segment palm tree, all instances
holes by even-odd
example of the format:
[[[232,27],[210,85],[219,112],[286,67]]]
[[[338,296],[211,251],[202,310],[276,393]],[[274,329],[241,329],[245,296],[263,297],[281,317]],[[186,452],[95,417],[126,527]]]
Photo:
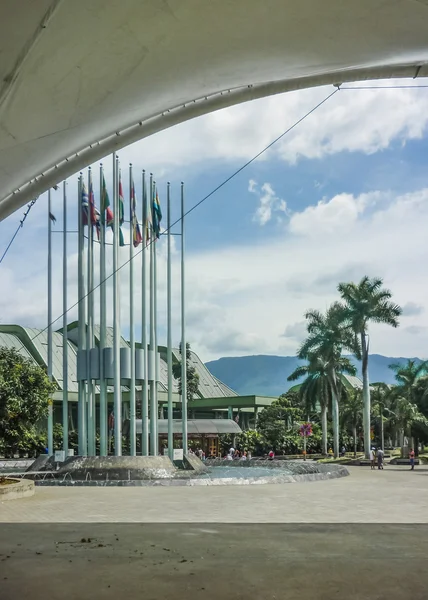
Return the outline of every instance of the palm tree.
[[[370,278],[365,275],[358,284],[352,283],[342,283],[338,284],[338,290],[345,303],[345,318],[351,326],[359,343],[355,353],[356,357],[362,360],[363,392],[364,408],[363,419],[365,457],[369,459],[370,445],[370,391],[368,371],[369,344],[368,327],[369,323],[384,323],[395,327],[399,325],[398,318],[402,312],[402,308],[390,301],[393,293],[389,290],[382,287],[384,281],[380,278]]]
[[[327,417],[329,401],[332,396],[332,391],[330,383],[329,374],[328,363],[320,357],[316,355],[308,355],[308,364],[299,366],[288,376],[288,381],[295,381],[306,375],[306,377],[299,389],[299,394],[305,405],[305,413],[309,413],[318,410],[318,404],[321,411],[322,449],[323,454],[327,455],[327,438],[328,430]],[[338,375],[342,373],[355,374],[355,366],[345,357],[340,357],[336,370]]]
[[[350,426],[352,430],[354,451],[354,458],[357,453],[357,429],[361,422],[363,411],[363,401],[361,389],[354,389],[347,392],[341,417],[342,417],[342,421],[345,426]]]
[[[406,435],[410,437],[412,433],[412,427],[417,424],[419,424],[428,427],[428,420],[423,414],[419,412],[418,407],[414,404],[409,402],[408,399],[396,394],[394,395],[392,409],[386,408],[386,410],[390,415],[390,423],[397,428],[399,432],[400,438],[401,453],[403,457],[404,439]],[[399,391],[399,388],[395,388],[395,392]]]
[[[298,352],[298,357],[304,359],[311,360],[311,357],[316,357],[324,362],[324,368],[329,386],[332,401],[333,425],[333,443],[335,458],[339,453],[339,409],[338,405],[339,395],[339,387],[338,374],[346,369],[348,373],[355,374],[355,368],[348,360],[341,356],[342,348],[353,349],[354,345],[354,338],[352,332],[343,320],[343,306],[336,302],[329,307],[325,314],[315,310],[309,311],[306,314],[308,337],[302,344]],[[347,361],[346,366],[343,360]]]
[[[399,385],[401,395],[404,395],[410,402],[414,403],[414,398],[415,384],[420,377],[427,374],[428,370],[428,361],[420,362],[410,359],[409,359],[405,365],[397,363],[389,365],[389,368],[395,372],[395,378]]]

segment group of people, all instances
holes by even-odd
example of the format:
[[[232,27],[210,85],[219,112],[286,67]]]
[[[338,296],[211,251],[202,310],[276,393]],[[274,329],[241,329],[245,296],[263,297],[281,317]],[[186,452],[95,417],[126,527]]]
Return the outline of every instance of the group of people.
[[[204,451],[202,448],[198,448],[195,450],[194,450],[191,448],[189,448],[189,454],[197,456],[200,460],[204,461],[206,460],[206,456]]]
[[[371,468],[373,471],[376,466],[376,459],[377,461],[377,465],[379,470],[383,470],[384,466],[384,452],[381,447],[376,450],[376,448],[372,447],[370,452]],[[409,458],[410,462],[411,470],[414,470],[415,464],[415,452],[413,448],[409,451]]]
[[[372,447],[370,451],[371,469],[374,470],[376,465],[376,459],[377,459],[378,470],[383,470],[384,466],[384,452],[382,448],[378,448],[376,452],[376,448]]]
[[[236,449],[232,447],[229,450],[229,451],[225,457],[223,458],[226,460],[239,460],[244,461],[249,460],[253,457],[252,456],[250,451]]]

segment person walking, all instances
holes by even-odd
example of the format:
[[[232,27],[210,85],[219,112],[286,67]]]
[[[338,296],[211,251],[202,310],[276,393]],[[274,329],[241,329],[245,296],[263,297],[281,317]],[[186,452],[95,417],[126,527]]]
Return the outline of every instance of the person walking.
[[[375,470],[375,448],[371,448],[370,453],[371,466],[371,470]]]
[[[382,449],[380,447],[377,452],[377,458],[378,466],[378,470],[383,470],[384,466],[383,467],[384,459],[384,453]]]
[[[412,448],[409,454],[411,469],[412,470],[414,470],[415,462],[415,452],[413,448]]]

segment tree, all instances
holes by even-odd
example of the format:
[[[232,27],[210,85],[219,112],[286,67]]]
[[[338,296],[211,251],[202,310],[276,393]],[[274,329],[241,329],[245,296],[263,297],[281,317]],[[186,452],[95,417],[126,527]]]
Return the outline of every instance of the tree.
[[[390,415],[390,422],[399,430],[401,451],[403,457],[404,437],[412,435],[412,428],[416,425],[422,425],[426,429],[428,426],[428,419],[420,412],[415,404],[409,402],[407,398],[398,395],[399,387],[397,387],[393,398],[392,409],[386,408],[386,410]]]
[[[191,353],[190,344],[186,342],[186,368],[187,398],[188,401],[193,399],[196,394],[197,396],[199,389],[199,376],[195,368],[190,365]],[[178,390],[180,395],[182,395],[181,361],[173,363],[172,369],[174,378],[178,381]],[[180,343],[179,350],[181,356],[182,354],[182,349]]]
[[[320,357],[312,354],[308,356],[308,364],[297,367],[288,377],[288,381],[295,381],[305,376],[305,379],[301,385],[299,390],[299,394],[304,404],[304,410],[306,414],[317,410],[317,405],[319,405],[321,413],[322,445],[322,453],[327,455],[327,429],[328,425],[327,418],[329,399],[331,396],[331,391],[328,373],[328,363]]]
[[[405,396],[410,402],[414,403],[414,392],[416,383],[419,378],[427,374],[428,368],[428,361],[418,363],[416,360],[409,359],[405,365],[396,363],[389,365],[389,368],[395,372],[395,378],[399,385],[401,395]]]
[[[47,415],[50,398],[56,387],[48,378],[43,368],[35,365],[29,360],[20,355],[15,349],[0,347],[0,437],[3,441],[4,447],[13,453],[18,450],[23,440],[31,440],[37,437],[36,424]]]
[[[277,452],[284,449],[286,445],[285,440],[292,432],[297,439],[295,431],[295,424],[302,419],[302,411],[294,405],[295,395],[291,392],[282,395],[269,406],[265,407],[258,415],[257,424],[257,430],[266,440],[269,445]]]
[[[352,431],[354,457],[356,456],[357,450],[357,429],[361,423],[363,410],[363,404],[362,391],[358,389],[354,389],[346,393],[341,416],[342,422],[345,427],[350,427]]]
[[[365,275],[358,284],[352,283],[342,283],[338,284],[338,290],[345,304],[345,310],[344,317],[351,326],[358,342],[354,352],[357,358],[362,361],[363,391],[364,410],[363,414],[364,446],[366,458],[369,458],[370,446],[370,388],[368,370],[369,344],[368,327],[369,323],[383,323],[397,328],[399,324],[398,317],[402,314],[402,309],[391,301],[392,294],[390,290],[383,288],[383,280],[379,278],[370,278]]]
[[[333,442],[335,458],[339,455],[339,409],[340,383],[337,376],[342,372],[347,372],[355,375],[356,370],[349,360],[341,356],[343,348],[354,350],[355,341],[352,331],[343,319],[344,309],[340,303],[336,302],[331,305],[324,314],[315,310],[306,312],[308,336],[301,346],[298,352],[298,357],[309,360],[314,356],[321,360],[325,363],[326,376],[328,380],[331,395],[333,419]]]

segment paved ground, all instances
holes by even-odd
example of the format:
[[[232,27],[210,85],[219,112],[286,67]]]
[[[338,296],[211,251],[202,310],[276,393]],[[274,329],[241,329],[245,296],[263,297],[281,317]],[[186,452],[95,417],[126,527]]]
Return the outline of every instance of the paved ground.
[[[426,558],[428,547],[428,470],[411,471],[391,467],[382,472],[353,467],[350,477],[332,481],[266,486],[184,488],[37,488],[35,498],[6,502],[0,505],[0,596],[2,600],[29,598],[33,600],[89,600],[127,598],[190,600],[265,600],[272,599],[303,600],[426,600],[428,585]]]
[[[240,523],[268,522],[381,523],[428,523],[428,467],[421,467],[413,472],[407,467],[390,467],[381,471],[373,471],[364,467],[350,467],[351,476],[330,481],[277,485],[226,486],[204,487],[167,487],[105,488],[87,487],[71,488],[37,487],[35,497],[0,504],[0,522],[31,522],[36,523],[59,522],[219,522]]]

